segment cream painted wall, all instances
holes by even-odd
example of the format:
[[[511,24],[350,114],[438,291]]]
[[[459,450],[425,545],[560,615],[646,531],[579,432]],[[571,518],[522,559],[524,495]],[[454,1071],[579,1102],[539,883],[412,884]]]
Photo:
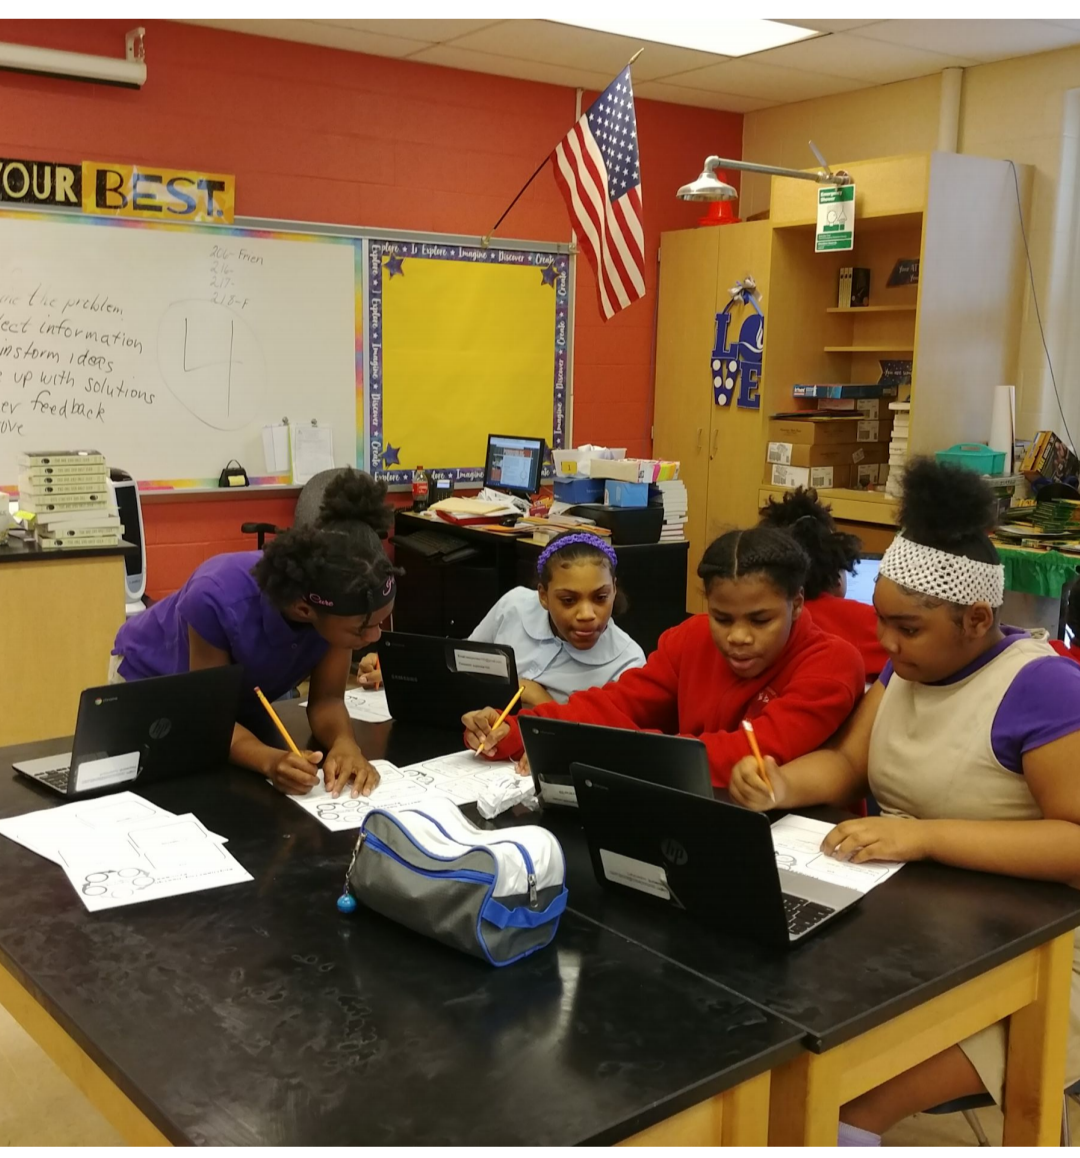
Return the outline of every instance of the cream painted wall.
[[[1064,408],[1073,434],[1080,438],[1080,327],[1073,325],[1073,302],[1080,302],[1080,276],[1073,273],[1080,250],[1078,231],[1080,181],[1080,47],[969,68],[964,71],[959,151],[1031,164],[1035,171],[1028,230],[1036,287]],[[831,164],[933,149],[937,142],[940,77],[936,75],[849,94],[828,97],[746,114],[744,121],[744,158],[803,169],[814,164],[805,142],[812,137]],[[1017,285],[1017,305],[1023,312],[1023,327],[1016,371],[1019,434],[1026,435],[1045,425],[1061,430],[1029,288]],[[739,215],[745,218],[768,207],[768,179],[745,174]]]

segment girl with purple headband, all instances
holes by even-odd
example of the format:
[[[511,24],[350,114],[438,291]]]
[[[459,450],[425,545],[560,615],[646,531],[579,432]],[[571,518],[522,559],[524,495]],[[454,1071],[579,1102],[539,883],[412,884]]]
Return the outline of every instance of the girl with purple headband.
[[[612,682],[628,669],[642,666],[646,659],[640,646],[611,619],[617,597],[617,552],[601,537],[587,532],[570,532],[555,537],[540,554],[537,566],[538,588],[516,587],[502,596],[469,637],[473,641],[507,644],[514,648],[518,674],[524,686],[523,706],[533,706],[552,701],[565,703],[572,692]]]

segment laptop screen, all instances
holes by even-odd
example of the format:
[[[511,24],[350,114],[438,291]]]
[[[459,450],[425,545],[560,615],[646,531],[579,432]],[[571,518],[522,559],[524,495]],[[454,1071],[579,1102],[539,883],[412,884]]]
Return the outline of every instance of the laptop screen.
[[[873,604],[874,589],[877,578],[881,560],[881,555],[868,555],[863,557],[857,565],[855,575],[848,575],[846,597],[869,605]]]

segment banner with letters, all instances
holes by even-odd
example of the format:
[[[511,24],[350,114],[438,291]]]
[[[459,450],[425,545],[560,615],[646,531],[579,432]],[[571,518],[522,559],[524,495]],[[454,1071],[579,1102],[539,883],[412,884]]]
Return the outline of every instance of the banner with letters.
[[[63,208],[88,214],[176,223],[233,224],[235,203],[235,178],[231,175],[203,173],[157,166],[138,166],[86,161],[82,163],[0,159],[0,203],[25,206]]]

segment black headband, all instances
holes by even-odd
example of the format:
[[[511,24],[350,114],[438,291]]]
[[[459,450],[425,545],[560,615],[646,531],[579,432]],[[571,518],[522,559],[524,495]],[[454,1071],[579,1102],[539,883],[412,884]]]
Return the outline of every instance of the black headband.
[[[306,596],[307,602],[318,610],[328,614],[346,617],[372,614],[393,602],[396,596],[396,585],[395,576],[390,574],[381,590],[365,589],[353,592],[341,593],[326,588],[322,594],[311,590]]]

